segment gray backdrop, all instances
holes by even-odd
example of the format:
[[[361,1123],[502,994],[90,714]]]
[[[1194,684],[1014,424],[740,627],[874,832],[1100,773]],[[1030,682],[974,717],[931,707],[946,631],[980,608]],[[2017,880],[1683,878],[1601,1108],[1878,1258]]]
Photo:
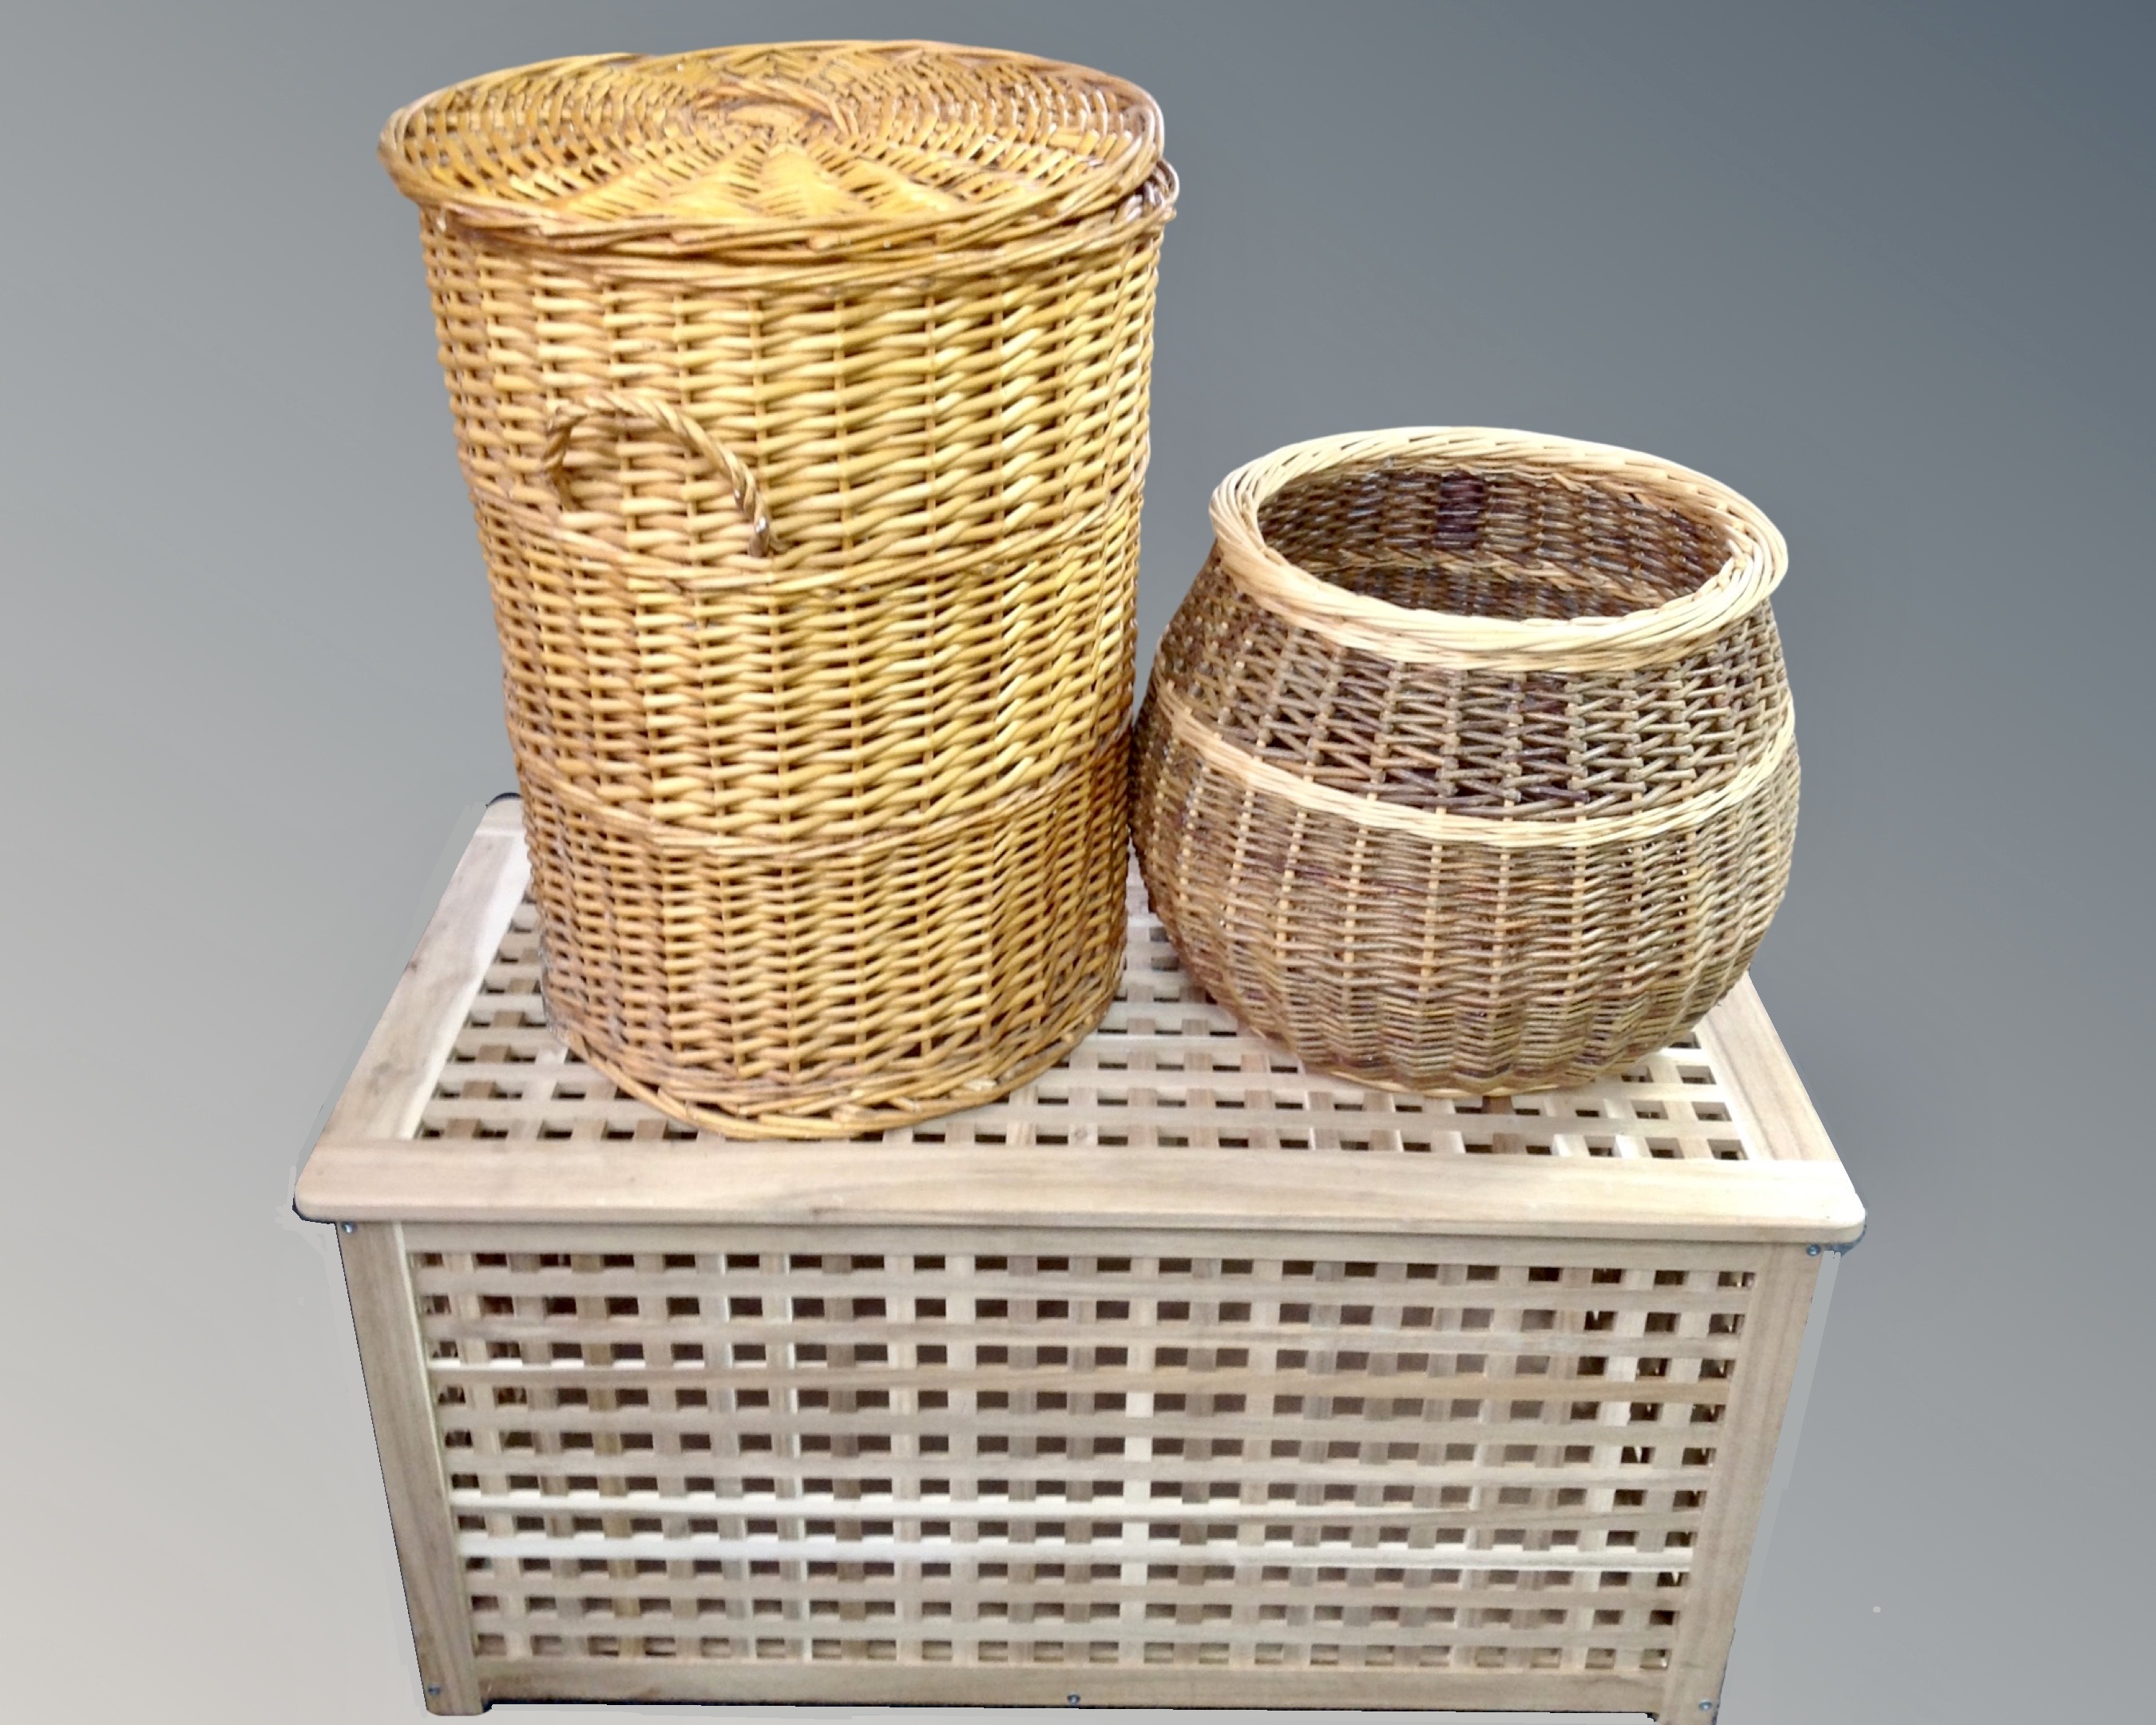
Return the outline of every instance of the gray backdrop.
[[[1,384],[6,1124],[3,1687],[18,1718],[397,1721],[420,1705],[346,1317],[327,1238],[288,1215],[293,1170],[403,963],[471,804],[510,783],[485,578],[454,459],[411,216],[373,160],[378,125],[403,100],[480,70],[565,53],[824,35],[931,34],[1075,58],[1141,81],[1162,100],[1185,195],[1164,254],[1142,618],[1149,645],[1203,556],[1205,494],[1228,468],[1297,437],[1411,422],[1511,424],[1643,447],[1725,477],[1778,519],[1794,551],[1781,600],[1807,775],[1794,887],[1757,966],[1762,989],[1874,1219],[1842,1275],[1793,1486],[1735,1647],[1724,1717],[1734,1722],[2134,1717],[2152,1536],[2147,1298],[2150,655],[2150,13],[2093,8],[1207,4],[270,5],[71,5],[6,26],[5,382]]]

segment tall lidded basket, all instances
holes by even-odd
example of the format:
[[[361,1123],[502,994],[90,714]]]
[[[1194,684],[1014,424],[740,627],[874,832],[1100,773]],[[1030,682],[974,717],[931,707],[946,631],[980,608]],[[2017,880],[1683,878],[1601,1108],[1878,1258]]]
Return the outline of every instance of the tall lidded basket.
[[[1281,450],[1229,476],[1212,500],[1216,547],[1163,640],[1140,724],[1133,834],[1152,902],[1192,975],[1224,1007],[1318,1068],[1388,1086],[1450,1095],[1505,1094],[1581,1084],[1663,1047],[1688,1029],[1740,979],[1785,890],[1799,786],[1789,687],[1768,598],[1787,565],[1782,536],[1752,504],[1705,476],[1633,451],[1516,432],[1432,428],[1323,439]]]
[[[1098,1020],[1116,986],[1122,945],[1135,584],[1158,252],[1175,193],[1152,99],[1099,73],[1014,55],[930,44],[832,43],[555,61],[445,90],[394,116],[382,148],[395,183],[418,203],[444,372],[494,595],[542,939],[549,1020],[569,1046],[628,1091],[699,1125],[760,1137],[855,1135],[986,1101],[1050,1065]]]

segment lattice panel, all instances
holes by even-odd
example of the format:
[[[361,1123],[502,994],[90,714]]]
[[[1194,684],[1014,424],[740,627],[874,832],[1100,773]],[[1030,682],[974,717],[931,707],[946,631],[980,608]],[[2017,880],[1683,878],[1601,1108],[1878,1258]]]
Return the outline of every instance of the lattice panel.
[[[906,1253],[830,1230],[802,1253],[799,1238],[744,1230],[645,1230],[624,1250],[526,1250],[536,1237],[460,1229],[408,1255],[481,1673],[536,1661],[884,1662],[932,1666],[1338,1667],[1625,1674],[1664,1670],[1686,1610],[1693,1544],[1718,1480],[1717,1428],[1747,1357],[1746,1317],[1763,1248],[1491,1241],[1430,1254],[1177,1256],[1159,1240],[1035,1236],[1034,1256],[987,1253],[978,1232],[919,1232]]]
[[[1244,1033],[1188,979],[1132,874],[1126,976],[1104,1024],[1053,1070],[999,1103],[879,1136],[888,1144],[967,1142],[1086,1146],[1122,1145],[1450,1154],[1752,1160],[1766,1149],[1744,1132],[1721,1076],[1696,1036],[1584,1088],[1530,1096],[1450,1101],[1378,1091],[1306,1071],[1290,1056]],[[421,1120],[418,1137],[491,1140],[721,1140],[659,1115],[570,1055],[545,1028],[535,909],[528,901],[517,911]]]

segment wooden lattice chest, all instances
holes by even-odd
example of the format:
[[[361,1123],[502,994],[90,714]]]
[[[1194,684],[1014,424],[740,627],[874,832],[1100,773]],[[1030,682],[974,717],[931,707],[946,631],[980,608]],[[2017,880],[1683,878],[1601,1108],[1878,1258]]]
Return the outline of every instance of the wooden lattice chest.
[[[300,1214],[336,1224],[429,1705],[456,1712],[509,1698],[1600,1710],[1711,1713],[1823,1266],[1861,1231],[1862,1211],[1748,983],[1682,1045],[1588,1089],[1476,1104],[1376,1092],[1306,1074],[1195,994],[1134,889],[1127,982],[1106,1024],[1050,1073],[1003,1102],[866,1142],[754,1145],[701,1137],[615,1091],[547,1034],[516,805],[490,810],[297,1185]]]

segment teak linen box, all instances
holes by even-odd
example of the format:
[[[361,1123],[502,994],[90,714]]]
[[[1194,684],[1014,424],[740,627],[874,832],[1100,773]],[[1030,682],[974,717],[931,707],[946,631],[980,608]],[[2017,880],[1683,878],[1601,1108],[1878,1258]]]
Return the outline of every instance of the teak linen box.
[[[1004,1101],[867,1141],[762,1144],[699,1137],[572,1060],[544,1026],[518,810],[490,809],[298,1183],[300,1213],[336,1224],[429,1705],[450,1713],[512,1699],[1578,1709],[1711,1714],[1822,1269],[1862,1231],[1862,1210],[1748,982],[1683,1043],[1585,1089],[1474,1102],[1374,1091],[1306,1074],[1197,996],[1135,892],[1126,981],[1105,1024],[1053,1070]]]

